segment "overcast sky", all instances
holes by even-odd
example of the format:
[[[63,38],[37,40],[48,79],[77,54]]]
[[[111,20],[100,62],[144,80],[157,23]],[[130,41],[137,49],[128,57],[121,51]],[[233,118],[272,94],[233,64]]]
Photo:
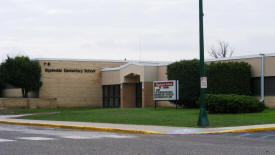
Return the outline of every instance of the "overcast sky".
[[[198,0],[0,0],[0,54],[2,61],[8,54],[12,56],[18,55],[27,55],[33,58],[73,58],[96,59],[116,59],[121,60],[125,58],[133,60],[149,60],[170,61],[184,59],[199,58]],[[204,21],[205,27],[205,56],[208,57],[209,48],[217,44],[218,40],[228,41],[235,50],[234,56],[259,54],[260,53],[275,53],[275,0],[204,0],[204,8],[205,16]]]

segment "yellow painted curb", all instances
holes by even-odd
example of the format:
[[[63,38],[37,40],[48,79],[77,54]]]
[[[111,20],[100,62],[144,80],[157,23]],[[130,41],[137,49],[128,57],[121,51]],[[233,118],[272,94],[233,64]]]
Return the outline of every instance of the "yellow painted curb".
[[[235,133],[248,132],[252,132],[267,131],[275,130],[275,127],[262,127],[258,128],[251,128],[241,129],[227,130],[219,131],[205,132],[189,133],[169,133],[167,134],[172,134],[176,135],[174,134],[189,135],[205,134],[212,134],[227,133]]]
[[[55,128],[72,129],[84,130],[95,131],[113,132],[125,133],[140,134],[161,134],[163,133],[151,131],[137,130],[124,129],[114,128],[95,127],[91,126],[82,126],[68,125],[64,125],[50,124],[42,123],[24,122],[6,121],[0,121],[0,123],[5,124],[21,125],[36,126],[51,127]]]
[[[239,129],[231,130],[219,131],[219,133],[233,133],[248,132],[253,132],[264,131],[268,131],[275,130],[275,127],[260,127],[258,128],[253,128]]]
[[[132,130],[128,129],[112,128],[97,127],[89,126],[85,126],[65,125],[60,125],[54,124],[40,123],[26,122],[6,121],[0,121],[0,123],[5,124],[21,125],[36,126],[50,127],[57,128],[69,129],[86,130],[93,131],[112,132],[126,133],[139,134],[154,134],[173,135],[191,135],[206,134],[210,134],[229,133],[234,133],[249,132],[266,131],[275,130],[275,127],[269,127],[251,128],[241,129],[229,130],[219,131],[207,132],[187,133],[170,133],[160,132],[141,130]]]

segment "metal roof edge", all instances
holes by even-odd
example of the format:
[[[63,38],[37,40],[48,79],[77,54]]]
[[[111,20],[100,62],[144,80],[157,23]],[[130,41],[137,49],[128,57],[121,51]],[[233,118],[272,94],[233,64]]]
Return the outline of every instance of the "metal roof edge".
[[[225,58],[211,59],[206,59],[205,62],[212,62],[219,61],[234,60],[245,59],[258,58],[262,56],[260,55],[269,56],[275,56],[275,53],[271,53],[263,54],[265,53],[260,53],[257,55],[249,55],[243,56],[229,57]]]
[[[102,68],[101,72],[102,71],[114,71],[122,69],[130,65],[145,66],[153,66],[151,67],[165,66],[171,63],[172,62],[151,62],[151,63],[148,61],[133,61],[131,62],[127,62],[129,63],[119,66],[121,67],[109,68]]]
[[[275,56],[275,53],[266,53],[268,54],[264,54],[264,56],[268,56],[272,57]]]
[[[88,61],[95,62],[118,62],[118,63],[122,62],[126,62],[126,63],[130,61],[124,60],[117,60],[101,59],[78,59],[62,58],[34,58],[31,60],[46,61],[69,61],[84,62],[90,62]]]

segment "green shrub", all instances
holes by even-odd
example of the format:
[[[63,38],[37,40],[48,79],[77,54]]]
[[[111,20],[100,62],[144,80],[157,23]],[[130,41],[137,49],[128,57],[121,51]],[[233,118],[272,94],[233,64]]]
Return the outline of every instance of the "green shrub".
[[[39,62],[37,61],[30,60],[29,57],[23,56],[17,56],[13,58],[9,57],[2,63],[1,62],[0,71],[0,79],[5,83],[7,83],[15,86],[21,88],[23,97],[26,98],[28,97],[28,92],[33,91],[38,91],[41,86],[42,86],[42,82],[40,81],[41,75],[41,68]]]
[[[219,62],[215,63],[212,63],[206,66],[206,72],[208,79],[208,88],[206,89],[207,93],[212,94],[231,94],[246,95],[250,95],[251,93],[250,86],[251,88],[251,67],[248,63],[242,62]]]
[[[206,102],[209,113],[246,113],[259,112],[263,111],[265,107],[263,103],[259,101],[255,98],[250,96],[240,95],[231,94],[227,95],[221,94],[216,95],[212,94],[208,94],[207,96],[206,94]]]
[[[179,104],[191,108],[196,107],[196,102],[199,96],[200,92],[200,79],[199,64],[199,60],[193,59],[195,60],[186,60],[178,62],[173,63],[167,66],[167,73],[168,79],[175,80],[179,80],[179,95],[180,93],[179,100]]]
[[[219,62],[215,63],[211,63],[208,65],[206,65],[206,73],[208,81],[208,87],[206,90],[207,93],[212,94],[228,94],[251,95],[250,87],[251,81],[250,82],[251,76],[251,67],[248,63],[242,62]],[[179,93],[180,97],[179,104],[184,106],[193,108],[199,105],[195,102],[198,100],[200,93],[200,77],[199,60],[196,59],[192,60],[185,60],[173,63],[167,66],[167,70],[168,80],[179,80]]]

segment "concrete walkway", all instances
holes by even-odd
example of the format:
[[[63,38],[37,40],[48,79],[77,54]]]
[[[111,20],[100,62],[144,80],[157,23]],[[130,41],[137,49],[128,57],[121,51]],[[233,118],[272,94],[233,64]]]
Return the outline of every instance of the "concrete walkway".
[[[58,121],[35,120],[17,119],[19,117],[29,115],[28,114],[24,115],[0,115],[0,123],[9,124],[27,125],[38,126],[52,127],[59,128],[76,129],[89,130],[97,131],[118,132],[128,133],[151,134],[206,134],[217,133],[240,132],[249,132],[260,131],[275,130],[275,124],[257,125],[245,126],[229,127],[207,128],[200,128],[178,127],[157,126],[147,125],[137,125],[123,124],[101,123],[78,122]]]

